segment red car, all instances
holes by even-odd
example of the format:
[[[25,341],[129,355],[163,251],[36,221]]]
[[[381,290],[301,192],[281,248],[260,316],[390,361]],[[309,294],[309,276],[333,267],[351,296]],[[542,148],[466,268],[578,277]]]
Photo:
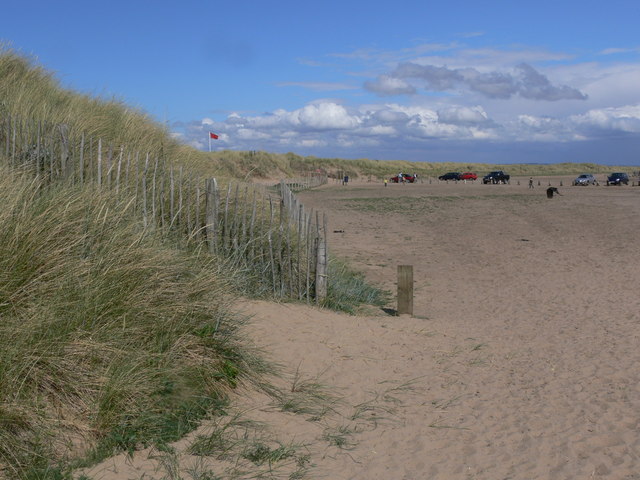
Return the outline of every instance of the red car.
[[[390,178],[390,182],[395,183],[399,183],[403,181],[407,183],[414,183],[416,179],[414,175],[407,174],[403,174],[401,179],[399,175]]]
[[[460,175],[460,180],[475,180],[478,178],[476,174],[472,172],[465,172]]]

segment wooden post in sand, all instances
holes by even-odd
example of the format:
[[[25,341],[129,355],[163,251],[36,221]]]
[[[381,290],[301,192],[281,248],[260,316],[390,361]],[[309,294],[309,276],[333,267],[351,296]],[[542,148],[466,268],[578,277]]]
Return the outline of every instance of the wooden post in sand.
[[[317,245],[316,270],[316,303],[321,304],[326,299],[328,286],[327,283],[328,264],[327,245],[327,219],[326,214],[323,214],[323,223],[321,227],[319,220],[319,213],[316,211],[316,223]]]
[[[398,275],[397,290],[397,314],[406,314],[413,315],[413,266],[409,265],[399,265],[397,268]]]

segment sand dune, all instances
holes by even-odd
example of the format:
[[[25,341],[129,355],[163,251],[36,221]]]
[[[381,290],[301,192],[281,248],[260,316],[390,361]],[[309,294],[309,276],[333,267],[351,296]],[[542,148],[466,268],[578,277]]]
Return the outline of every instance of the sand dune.
[[[523,178],[520,185],[443,184],[389,185],[355,183],[348,186],[332,185],[302,195],[303,203],[329,213],[330,250],[364,272],[370,281],[394,292],[397,264],[413,264],[415,284],[414,316],[391,316],[378,309],[355,317],[301,305],[248,302],[241,309],[253,319],[246,333],[290,374],[281,381],[284,387],[327,385],[326,411],[297,414],[284,412],[269,397],[246,392],[237,403],[245,416],[269,425],[270,438],[298,444],[297,463],[264,474],[279,478],[384,479],[640,479],[640,312],[637,237],[640,227],[640,187],[558,187],[563,196],[546,199],[544,185],[529,190]],[[168,476],[157,452],[145,451],[130,459],[116,457],[87,472],[96,478],[160,478]],[[229,471],[224,462],[183,453],[198,433],[176,445],[175,462],[183,478],[198,478],[195,473]]]

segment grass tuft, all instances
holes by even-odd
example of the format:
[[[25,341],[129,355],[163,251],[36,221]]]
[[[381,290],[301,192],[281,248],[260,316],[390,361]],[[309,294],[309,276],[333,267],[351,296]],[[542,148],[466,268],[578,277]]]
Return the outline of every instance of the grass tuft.
[[[342,261],[332,257],[329,262],[328,273],[330,280],[328,287],[327,297],[323,305],[324,307],[353,314],[357,311],[358,307],[365,305],[371,305],[382,306],[388,303],[391,294],[375,287],[367,283],[363,275],[350,268]]]

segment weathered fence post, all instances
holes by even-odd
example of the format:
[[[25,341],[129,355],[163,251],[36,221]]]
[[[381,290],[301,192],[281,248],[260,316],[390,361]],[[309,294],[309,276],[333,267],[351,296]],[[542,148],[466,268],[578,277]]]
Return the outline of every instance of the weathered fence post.
[[[84,184],[84,155],[85,139],[85,135],[83,131],[82,134],[80,143],[79,162],[80,169],[79,167],[79,181],[81,185]]]
[[[326,214],[323,214],[323,225],[321,228],[318,219],[318,212],[316,212],[316,227],[318,243],[317,250],[316,284],[316,301],[318,304],[322,304],[326,298],[327,294],[327,254],[326,233],[327,219]]]
[[[67,180],[70,175],[68,170],[70,165],[71,165],[69,155],[69,141],[68,126],[64,124],[59,125],[60,141],[60,153],[61,175],[63,180]]]
[[[123,153],[124,146],[121,145],[118,160],[116,171],[116,179],[115,181],[116,185],[115,187],[116,197],[119,193],[120,189],[120,178],[122,165]]]
[[[148,226],[149,222],[148,218],[147,195],[147,174],[149,166],[149,153],[147,153],[145,161],[144,169],[142,177],[142,184],[141,189],[142,201],[143,223],[145,230]]]
[[[397,268],[398,281],[397,286],[397,314],[406,314],[413,315],[413,266],[409,265],[399,265]]]
[[[209,247],[209,251],[212,255],[216,253],[216,241],[218,216],[217,193],[217,183],[215,178],[206,179],[206,211],[205,215],[206,229],[206,240]]]
[[[194,236],[200,235],[202,230],[201,229],[202,227],[200,219],[200,209],[201,195],[199,181],[196,185],[195,200],[195,218],[194,222],[195,222]]]
[[[97,169],[97,182],[99,188],[102,184],[102,140],[103,139],[99,138],[98,143],[98,148]]]

